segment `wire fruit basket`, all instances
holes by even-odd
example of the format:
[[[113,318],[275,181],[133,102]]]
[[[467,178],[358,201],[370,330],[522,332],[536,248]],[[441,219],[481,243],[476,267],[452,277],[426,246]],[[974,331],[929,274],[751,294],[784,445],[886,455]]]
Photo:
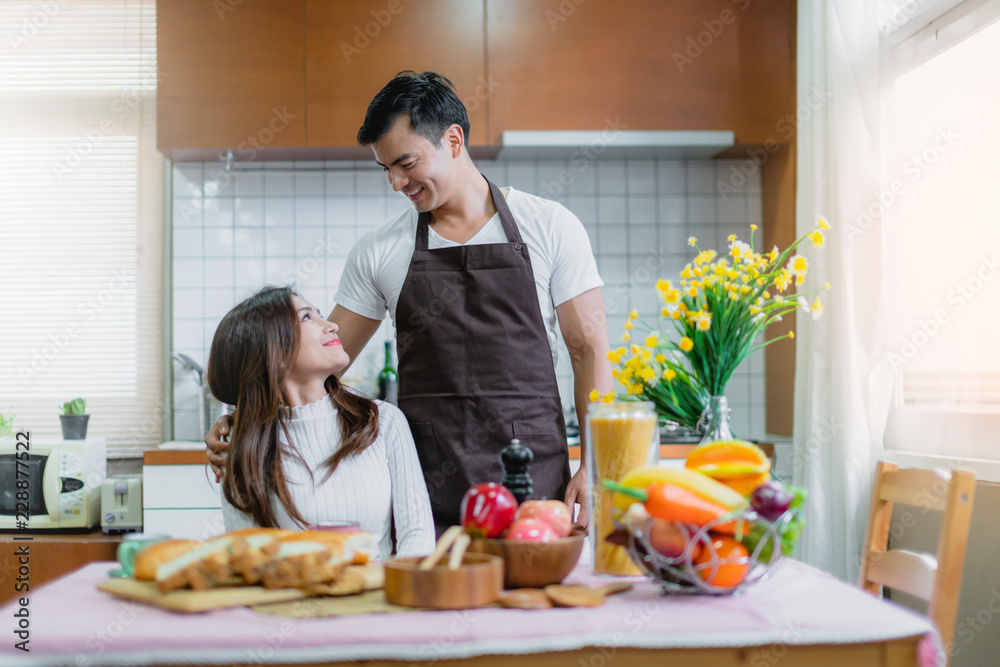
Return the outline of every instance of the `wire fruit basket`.
[[[771,575],[783,560],[782,535],[799,514],[799,508],[791,508],[771,522],[751,510],[724,515],[702,526],[650,518],[635,522],[627,518],[615,523],[619,533],[624,533],[624,546],[632,559],[667,595],[733,595]],[[753,535],[752,548],[747,548],[747,555],[722,554],[719,547],[721,534],[712,530],[735,522],[734,540],[743,542],[743,537]],[[720,582],[744,568],[746,572],[735,585],[720,585],[712,582]],[[664,555],[663,533],[667,533],[668,551],[676,555]],[[654,545],[658,537],[661,542],[659,551]],[[653,536],[658,529],[661,535]]]

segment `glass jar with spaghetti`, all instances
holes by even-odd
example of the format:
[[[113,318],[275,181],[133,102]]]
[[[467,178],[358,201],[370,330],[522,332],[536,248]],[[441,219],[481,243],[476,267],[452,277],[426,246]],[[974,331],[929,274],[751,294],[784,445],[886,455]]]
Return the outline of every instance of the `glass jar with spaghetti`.
[[[632,561],[625,548],[609,543],[605,539],[614,529],[614,492],[602,490],[599,480],[606,479],[617,481],[633,469],[657,464],[659,457],[659,440],[658,417],[652,402],[636,401],[591,402],[586,418],[587,447],[586,462],[592,501],[591,535],[594,541],[594,573],[623,576],[643,574]]]

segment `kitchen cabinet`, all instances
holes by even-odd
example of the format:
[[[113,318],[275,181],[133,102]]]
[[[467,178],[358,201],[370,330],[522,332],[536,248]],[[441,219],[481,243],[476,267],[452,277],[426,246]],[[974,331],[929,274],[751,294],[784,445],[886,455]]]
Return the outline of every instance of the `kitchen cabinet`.
[[[157,148],[172,160],[217,159],[221,149],[232,148],[239,159],[250,159],[263,149],[305,146],[306,138],[304,52],[303,31],[304,9],[302,3],[273,0],[253,0],[209,2],[202,0],[160,0],[157,4],[158,83],[157,100]]]
[[[382,87],[401,70],[441,72],[451,80],[469,112],[471,129],[469,144],[486,143],[486,100],[488,88],[484,43],[484,8],[482,3],[465,0],[438,0],[416,4],[410,0],[306,0],[306,21],[305,25],[307,112],[308,123],[307,142],[308,147],[354,146],[369,103]]]
[[[489,144],[499,144],[503,130],[732,130],[738,144],[788,143],[789,138],[774,128],[794,107],[794,12],[787,0],[674,0],[632,0],[626,3],[569,0],[486,0],[487,16],[488,72],[497,89],[489,101]]]
[[[221,506],[221,492],[219,484],[214,481],[214,475],[207,467],[207,455],[203,450],[149,450],[144,453],[143,472],[143,532],[150,534],[163,534],[178,538],[204,540],[225,533]]]

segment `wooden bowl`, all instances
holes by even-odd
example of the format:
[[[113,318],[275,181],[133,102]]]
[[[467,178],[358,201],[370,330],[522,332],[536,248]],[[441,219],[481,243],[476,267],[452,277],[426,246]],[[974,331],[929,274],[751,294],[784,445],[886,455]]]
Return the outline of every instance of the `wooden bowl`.
[[[453,570],[447,568],[447,556],[431,570],[417,570],[423,557],[407,557],[392,559],[385,563],[385,596],[388,603],[404,606],[437,609],[463,609],[483,606],[497,601],[503,588],[504,570],[503,561],[498,557],[481,553],[466,553],[460,566]]]
[[[472,539],[468,552],[488,554],[501,557],[504,563],[504,584],[506,588],[537,588],[559,583],[573,570],[580,557],[586,537],[586,531],[576,529],[567,537],[546,542],[520,541],[501,539]]]

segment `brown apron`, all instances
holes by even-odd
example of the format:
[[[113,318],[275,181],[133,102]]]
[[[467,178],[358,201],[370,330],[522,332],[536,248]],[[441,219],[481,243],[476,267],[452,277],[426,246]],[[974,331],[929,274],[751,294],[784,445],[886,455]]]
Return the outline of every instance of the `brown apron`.
[[[458,524],[461,498],[470,486],[485,481],[501,482],[503,471],[498,454],[515,437],[531,449],[535,458],[529,470],[534,482],[534,498],[563,499],[570,476],[564,419],[548,340],[540,309],[528,250],[499,188],[487,182],[508,242],[428,249],[429,213],[419,214],[414,253],[398,299],[396,321],[399,376],[398,405],[410,423],[428,490],[438,535],[449,526]]]

